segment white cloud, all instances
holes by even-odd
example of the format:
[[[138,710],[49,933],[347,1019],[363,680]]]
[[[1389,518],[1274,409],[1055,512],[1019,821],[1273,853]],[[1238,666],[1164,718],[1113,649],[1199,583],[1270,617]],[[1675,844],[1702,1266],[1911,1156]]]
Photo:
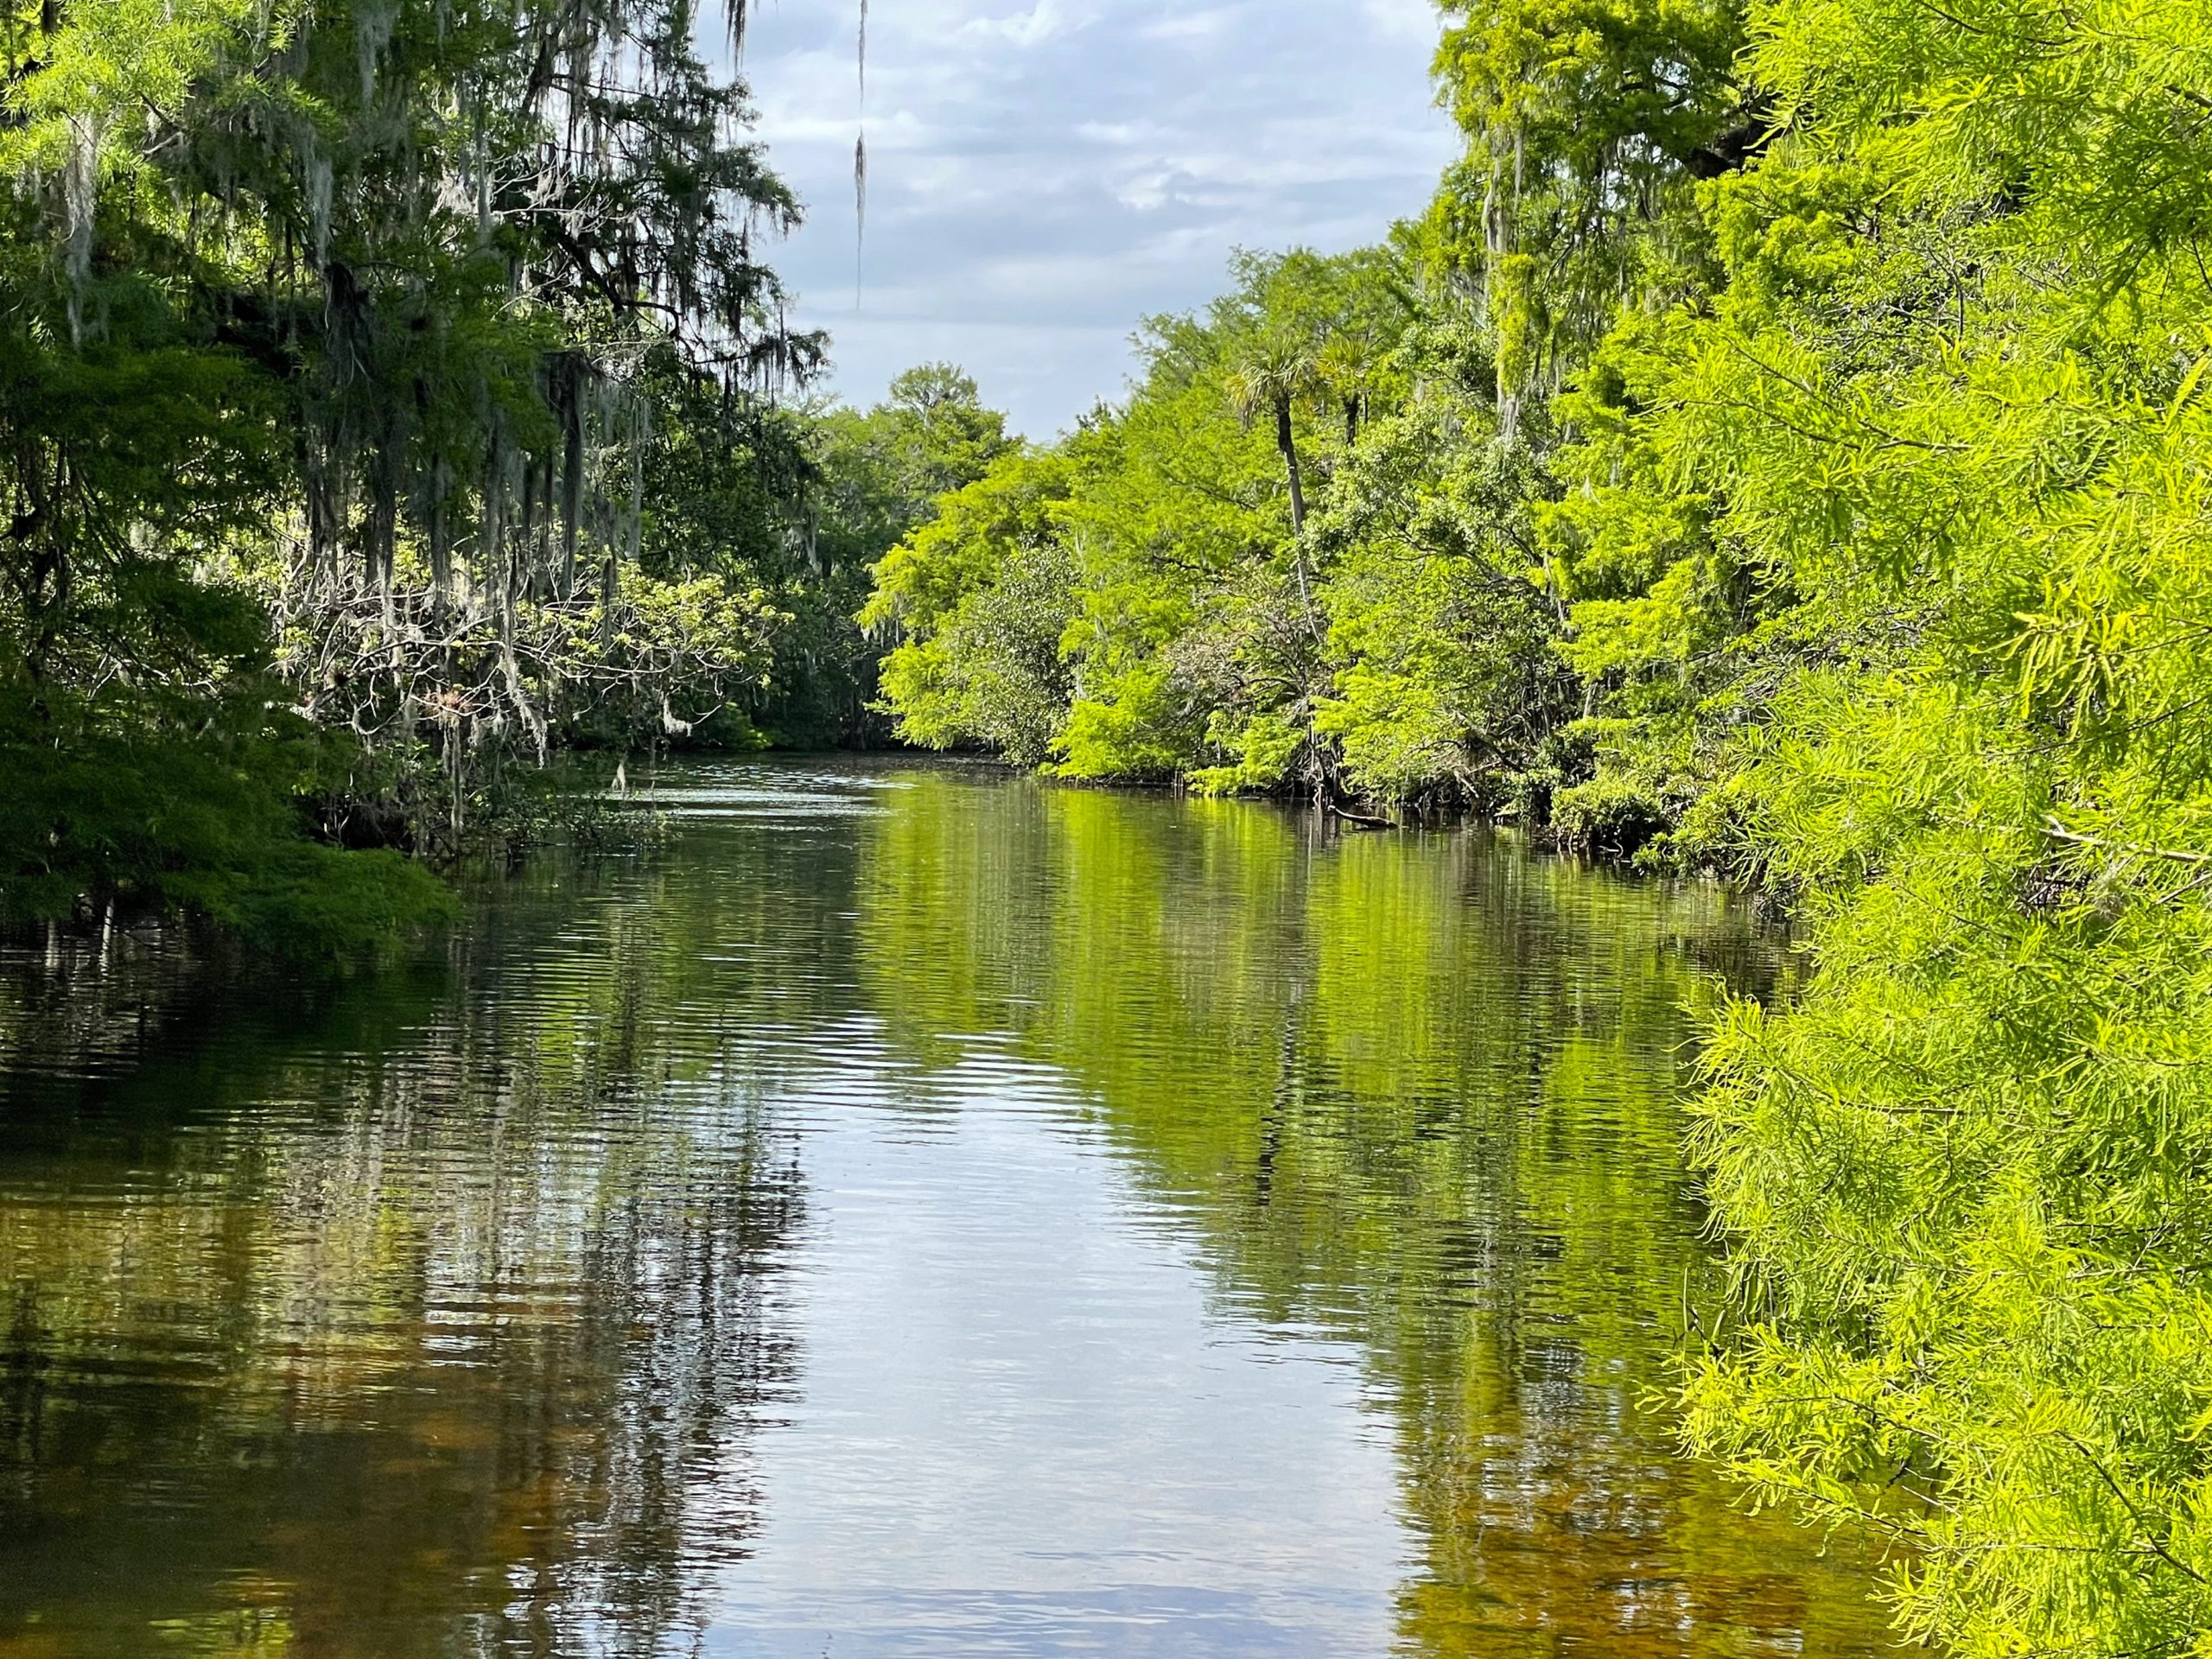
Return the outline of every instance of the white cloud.
[[[1362,0],[1363,10],[1373,27],[1389,37],[1433,46],[1437,30],[1437,16],[1431,0]]]
[[[1346,246],[1381,237],[1393,219],[1420,210],[1455,143],[1426,79],[1437,26],[1427,0],[1236,0],[1195,7],[1154,0],[871,0],[867,108],[861,110],[853,61],[858,0],[779,0],[754,17],[747,63],[772,162],[809,203],[810,222],[776,261],[800,296],[799,321],[833,331],[838,391],[870,402],[899,368],[938,355],[963,362],[1026,430],[1047,435],[1121,386],[1129,359],[1126,338],[1142,315],[1199,304],[1217,289],[1235,246]],[[870,160],[863,307],[853,311],[855,243],[852,152],[864,115]]]
[[[963,25],[963,32],[972,35],[993,36],[1025,50],[1087,26],[1093,19],[1088,10],[1078,10],[1057,0],[1038,0],[1027,10],[999,16],[975,17]]]
[[[1209,10],[1179,13],[1149,22],[1138,30],[1140,38],[1155,41],[1208,41],[1220,37],[1234,27],[1238,16],[1236,8],[1222,7]]]

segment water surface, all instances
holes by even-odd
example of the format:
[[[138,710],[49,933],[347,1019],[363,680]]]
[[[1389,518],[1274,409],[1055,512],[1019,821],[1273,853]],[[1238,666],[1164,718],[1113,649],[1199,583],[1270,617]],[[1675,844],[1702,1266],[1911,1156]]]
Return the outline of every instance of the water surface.
[[[859,762],[729,764],[664,780],[679,833],[660,853],[579,867],[549,859],[485,890],[438,961],[320,990],[111,951],[7,963],[0,979],[0,1656],[602,1655],[1854,1656],[1886,1645],[1865,1557],[1737,1510],[1650,1409],[1683,1315],[1716,1282],[1678,1153],[1683,1009],[1718,977],[1755,987],[1775,963],[1719,889],[1625,882],[1464,830],[1343,836],[1276,809],[1063,791],[940,767]]]

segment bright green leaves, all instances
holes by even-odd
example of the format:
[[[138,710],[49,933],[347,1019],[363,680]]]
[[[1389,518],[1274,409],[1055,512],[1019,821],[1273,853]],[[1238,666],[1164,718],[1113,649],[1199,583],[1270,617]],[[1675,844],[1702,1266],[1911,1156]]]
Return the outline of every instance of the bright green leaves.
[[[937,631],[962,603],[995,578],[1010,560],[1052,535],[1052,507],[1066,498],[1070,479],[1067,463],[1059,456],[1017,450],[1001,458],[976,480],[944,496],[936,505],[933,517],[887,553],[874,569],[875,588],[860,617],[864,627],[896,626],[911,636]]]
[[[1573,715],[1573,694],[1550,650],[1560,614],[1532,568],[1529,497],[1543,487],[1524,453],[1494,442],[1494,417],[1487,403],[1430,384],[1407,410],[1376,424],[1342,471],[1318,538],[1332,562],[1325,597],[1335,681],[1317,708],[1317,728],[1341,745],[1346,777],[1362,791],[1388,798],[1456,797],[1497,807],[1524,792],[1522,779],[1550,733]]]
[[[1497,343],[1497,388],[1509,436],[1519,435],[1522,412],[1541,417],[1541,397],[1562,387],[1622,312],[1702,287],[1705,234],[1690,209],[1693,181],[1739,168],[1769,137],[1764,97],[1740,79],[1741,7],[1729,0],[1445,0],[1447,26],[1436,63],[1446,96],[1470,140],[1469,158],[1448,177],[1433,219],[1457,264],[1480,276]]]
[[[1741,103],[1732,72],[1745,38],[1738,10],[1713,0],[1446,0],[1447,28],[1436,62],[1455,116],[1470,133],[1516,133],[1537,168],[1554,156],[1588,176],[1617,162],[1624,140],[1633,137],[1680,162],[1713,142]]]
[[[18,120],[0,141],[0,168],[14,173],[34,168],[59,175],[79,170],[67,188],[82,192],[84,204],[119,177],[127,188],[146,166],[149,136],[222,103],[283,99],[282,78],[256,76],[254,67],[293,42],[305,24],[305,7],[231,0],[99,0],[96,3],[48,9],[56,26],[43,25],[39,7],[17,8],[11,36],[10,104]]]
[[[1777,804],[1776,830],[1808,851],[1855,838],[1859,896],[1830,887],[1819,937],[1821,971],[1805,1001],[1778,1020],[1743,1009],[1712,1033],[1700,1139],[1716,1205],[1736,1241],[1753,1324],[1699,1370],[1687,1395],[1691,1435],[1764,1493],[1837,1517],[1866,1514],[1910,1542],[1916,1562],[1897,1583],[1909,1626],[1961,1653],[2011,1654],[2066,1644],[2097,1655],[2156,1649],[2205,1625],[2202,1447],[2192,1428],[2212,1396],[2212,1308],[2186,1268],[2207,1234],[2202,1173],[2209,1156],[2203,914],[2120,913],[2110,925],[2086,925],[2047,908],[2066,892],[2018,880],[2046,855],[2005,798],[2005,760],[1983,761],[1987,788],[1972,791],[1980,724],[1923,702],[1885,735],[1862,727],[1824,758],[1823,806],[1799,793]],[[1913,798],[1871,797],[1868,788],[1915,747],[1923,753]]]
[[[2076,737],[2120,738],[2130,732],[2126,658],[2143,652],[2149,618],[2143,608],[2116,607],[2108,597],[2087,594],[2077,579],[2046,577],[2041,607],[2016,614],[2020,630],[2009,643],[2018,677],[2020,714],[2056,727]]]
[[[1070,683],[1059,648],[1073,610],[1073,567],[1055,520],[1071,488],[1070,466],[1061,455],[1019,450],[1002,454],[978,480],[940,499],[936,515],[888,552],[874,569],[875,588],[860,617],[863,626],[899,637],[881,667],[882,696],[905,739],[937,748],[982,742],[1025,766],[1042,763],[1060,731]]]
[[[94,702],[55,687],[0,690],[0,770],[10,781],[0,804],[0,925],[68,919],[90,893],[128,913],[150,908],[187,912],[222,925],[258,950],[284,957],[333,961],[394,950],[451,909],[448,892],[429,871],[392,855],[348,854],[302,839],[295,798],[330,785],[346,755],[308,723],[270,703],[272,687],[258,677],[237,677],[215,695],[186,698],[130,688]]]
[[[2212,171],[2212,125],[2203,89],[2212,85],[2212,43],[2199,0],[2099,0],[2087,6],[2053,0],[1971,0],[1939,7],[1910,0],[1767,0],[1754,9],[1754,73],[1783,98],[1794,125],[1836,149],[1856,148],[1878,169],[1893,200],[1914,211],[1982,216],[2000,209],[1995,229],[2011,245],[2080,263],[2075,300],[2103,304],[2202,234]]]
[[[1484,277],[1503,397],[1564,382],[1566,393],[1519,423],[1560,492],[1529,513],[1543,591],[1570,608],[1560,649],[1588,702],[1563,738],[1596,749],[1596,779],[1561,771],[1550,804],[1563,837],[1617,850],[1671,824],[1675,849],[1767,880],[1809,920],[1818,975],[1786,1011],[1734,1008],[1711,1028],[1696,1147],[1744,1293],[1684,1393],[1689,1435],[1770,1499],[1892,1531],[1912,1552],[1894,1581],[1908,1631],[1964,1654],[2199,1652],[2211,1623],[2212,1300],[2197,1286],[2212,1231],[2211,712],[2204,690],[2212,432],[2198,414],[2208,287],[2201,247],[2212,174],[2212,12],[2200,3],[1760,0],[1738,25],[1684,7],[1523,3],[1467,6],[1441,61],[1475,148],[1440,211]],[[1684,151],[1671,121],[1705,113],[1749,131],[1736,168]],[[1423,706],[1367,690],[1383,724],[1421,733]],[[1649,63],[1679,101],[1640,107],[1637,66]]]

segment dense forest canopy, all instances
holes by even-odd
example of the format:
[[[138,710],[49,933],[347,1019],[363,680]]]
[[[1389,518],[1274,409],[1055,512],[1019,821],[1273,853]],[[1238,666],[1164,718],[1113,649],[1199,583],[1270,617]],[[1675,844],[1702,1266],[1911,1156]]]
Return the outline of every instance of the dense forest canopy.
[[[1694,1150],[1737,1278],[1683,1383],[1688,1436],[1770,1499],[1893,1533],[1904,1629],[1970,1655],[2199,1653],[2212,1621],[2212,1306],[2202,1281],[2212,1232],[2212,701],[2203,694],[2212,442],[2212,4],[2182,0],[1446,0],[1437,74],[1467,144],[1426,213],[1369,250],[1243,253],[1212,306],[1143,322],[1133,385],[1051,444],[1015,443],[956,368],[918,369],[865,413],[810,399],[824,341],[791,328],[767,249],[797,213],[702,40],[743,26],[673,0],[43,2],[6,12],[0,329],[0,921],[185,912],[315,953],[402,938],[446,902],[425,864],[484,834],[526,835],[525,779],[563,749],[871,741],[986,749],[1061,776],[1305,795],[1343,814],[1477,808],[1582,848],[1752,881],[1804,920],[1816,971],[1788,1007],[1734,1007],[1711,1029]]]

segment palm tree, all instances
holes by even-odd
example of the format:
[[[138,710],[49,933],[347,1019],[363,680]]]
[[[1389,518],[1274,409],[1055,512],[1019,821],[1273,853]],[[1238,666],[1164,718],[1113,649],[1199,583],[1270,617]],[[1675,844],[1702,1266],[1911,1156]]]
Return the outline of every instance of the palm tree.
[[[1317,340],[1309,334],[1276,327],[1258,334],[1249,341],[1229,374],[1228,390],[1239,416],[1248,429],[1262,412],[1273,416],[1277,446],[1287,471],[1292,522],[1294,567],[1306,627],[1318,647],[1322,638],[1313,601],[1304,533],[1306,515],[1301,469],[1293,420],[1296,402],[1318,390],[1321,383]]]
[[[1273,417],[1276,440],[1287,474],[1294,537],[1302,537],[1306,517],[1300,464],[1292,419],[1296,402],[1317,391],[1322,383],[1317,340],[1304,334],[1278,327],[1257,334],[1248,345],[1229,375],[1228,388],[1240,419],[1249,428],[1263,411]]]
[[[1328,397],[1340,408],[1344,421],[1344,441],[1347,452],[1357,444],[1370,391],[1377,373],[1382,348],[1376,329],[1357,325],[1357,319],[1350,318],[1332,332],[1318,357],[1318,375]]]

